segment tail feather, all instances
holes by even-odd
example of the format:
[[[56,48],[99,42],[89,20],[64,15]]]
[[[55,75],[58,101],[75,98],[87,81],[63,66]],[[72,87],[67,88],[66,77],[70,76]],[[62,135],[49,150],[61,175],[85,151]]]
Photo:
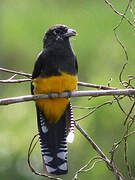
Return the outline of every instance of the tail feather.
[[[57,123],[49,123],[46,119],[45,115],[40,111],[38,107],[37,108],[38,125],[40,142],[41,149],[44,167],[44,171],[46,174],[50,174],[59,175],[65,174],[68,172],[67,157],[67,135],[71,133],[72,131],[72,134],[74,129],[73,126],[73,121],[71,117],[71,108],[72,108],[70,104],[69,104],[65,112],[61,118]]]
[[[67,133],[67,138],[66,138],[68,143],[72,143],[74,140],[74,123],[73,112],[71,103],[69,103],[67,110],[65,113],[66,113],[66,119]]]

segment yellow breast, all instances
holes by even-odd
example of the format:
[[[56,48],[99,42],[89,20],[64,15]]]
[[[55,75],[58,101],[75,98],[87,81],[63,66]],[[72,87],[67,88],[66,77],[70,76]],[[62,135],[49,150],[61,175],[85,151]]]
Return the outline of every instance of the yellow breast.
[[[33,83],[34,87],[34,94],[53,93],[61,93],[65,91],[75,91],[77,88],[77,76],[71,75],[66,73],[62,73],[62,75],[58,76],[53,76],[45,78],[38,78],[34,79]],[[69,99],[67,98],[55,98],[53,99],[44,99],[36,100],[36,103],[42,112],[44,112],[45,115],[47,119],[50,123],[56,123],[61,117],[66,109],[69,102]]]

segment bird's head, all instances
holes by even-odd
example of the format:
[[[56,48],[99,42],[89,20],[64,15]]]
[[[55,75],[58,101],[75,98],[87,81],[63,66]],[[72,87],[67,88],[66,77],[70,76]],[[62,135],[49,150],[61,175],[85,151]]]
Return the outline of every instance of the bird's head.
[[[43,40],[44,48],[46,47],[50,47],[50,46],[62,44],[64,42],[69,41],[69,38],[76,35],[77,34],[76,31],[70,28],[65,25],[57,25],[50,27],[48,31],[46,32]]]

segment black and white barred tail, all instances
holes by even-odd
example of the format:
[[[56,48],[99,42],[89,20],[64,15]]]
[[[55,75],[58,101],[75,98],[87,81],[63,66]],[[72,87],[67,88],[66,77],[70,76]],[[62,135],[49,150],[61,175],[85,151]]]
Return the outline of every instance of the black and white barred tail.
[[[61,118],[57,123],[49,123],[46,118],[44,114],[40,111],[38,107],[37,108],[38,127],[39,133],[40,143],[43,161],[44,170],[46,174],[50,174],[59,175],[65,174],[68,172],[67,157],[67,142],[72,142],[74,138],[74,122],[72,110],[72,106],[69,102],[69,104],[65,112]]]

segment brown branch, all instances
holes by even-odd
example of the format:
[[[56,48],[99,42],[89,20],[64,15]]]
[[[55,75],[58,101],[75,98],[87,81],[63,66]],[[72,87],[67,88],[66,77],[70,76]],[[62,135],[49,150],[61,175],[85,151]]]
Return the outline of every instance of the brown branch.
[[[128,160],[128,156],[127,153],[128,149],[128,145],[127,138],[135,133],[135,131],[133,131],[129,133],[129,131],[134,122],[135,121],[131,120],[127,123],[126,130],[124,133],[124,135],[118,142],[114,143],[112,148],[110,152],[111,154],[111,162],[114,162],[114,155],[116,150],[123,141],[124,141],[124,158],[128,173],[129,178],[132,180],[134,180],[134,177],[132,176],[131,167]]]
[[[109,161],[105,155],[101,150],[96,144],[88,135],[80,126],[75,120],[75,126],[81,133],[88,141],[100,156],[101,156],[104,160],[105,158],[108,163]]]
[[[102,85],[98,85],[89,83],[83,82],[78,81],[78,85],[81,86],[89,87],[94,88],[106,90],[114,90],[118,88],[109,87]]]
[[[130,115],[132,112],[135,106],[135,99],[133,103],[133,104],[128,114],[127,115],[126,120],[125,118],[124,125],[125,125],[129,117],[133,120],[132,116],[131,118]]]
[[[125,114],[127,118],[127,116],[131,118],[132,118],[129,113],[129,115],[128,115],[121,105],[118,98],[115,96],[114,96],[120,109],[124,114],[124,116]],[[124,98],[124,97],[123,96],[123,98]],[[125,126],[125,123],[124,124]]]
[[[129,2],[124,13],[121,19],[120,18],[120,22],[116,25],[114,29],[113,29],[115,37],[118,43],[119,43],[123,50],[126,58],[126,64],[125,62],[120,73],[119,77],[120,83],[124,85],[122,79],[122,75],[128,63],[128,58],[129,60],[128,55],[126,48],[122,42],[120,40],[117,34],[117,29],[119,28],[123,21],[124,17],[126,14],[129,7]]]
[[[117,11],[113,6],[108,0],[104,0],[106,4],[110,6],[114,13],[115,13],[125,19],[131,26],[135,27],[135,24],[132,23],[125,15],[126,14],[123,14]]]
[[[107,87],[103,85],[99,85],[88,83],[78,81],[78,86],[82,86],[94,88],[106,90],[114,90],[118,88],[108,87]],[[0,83],[18,83],[31,81],[31,79],[13,79],[12,77],[6,80],[0,80]]]
[[[54,98],[72,97],[77,97],[90,96],[97,97],[102,96],[119,95],[126,95],[128,96],[135,95],[135,89],[119,89],[117,90],[104,90],[88,91],[82,91],[68,92],[64,92],[60,94],[55,93],[47,94],[31,95],[21,96],[17,97],[7,98],[0,99],[0,105],[7,105],[15,103],[31,101],[34,101],[39,99]]]
[[[133,11],[133,7],[132,6],[133,0],[129,0],[130,2],[130,6],[129,4],[130,8],[130,10],[134,23],[135,21],[135,16]]]
[[[130,165],[128,161],[127,151],[128,147],[127,149],[128,146],[127,139],[126,137],[124,140],[124,151],[125,157],[124,155],[126,165],[127,167],[128,172],[128,176],[129,176],[131,180],[134,180],[133,175],[132,177],[131,169]]]
[[[124,136],[124,138],[126,138],[134,134],[135,134],[135,131],[132,131],[132,132]]]
[[[129,131],[132,126],[134,122],[135,121],[131,120],[127,123],[127,126],[125,134],[123,137],[124,141],[124,157],[126,166],[128,171],[128,175],[131,180],[135,180],[133,176],[132,175],[131,167],[129,163],[128,156],[127,151],[128,153],[128,145],[127,138],[133,134],[134,134],[134,131],[130,133],[129,132]],[[133,106],[134,108],[134,104],[133,104],[130,111],[131,113]]]
[[[10,78],[6,80],[0,80],[0,83],[19,83],[24,82],[31,81],[31,79],[32,75],[27,73],[15,71],[4,68],[0,68],[0,71],[11,73],[15,74]],[[78,86],[82,86],[94,88],[106,90],[114,90],[118,88],[109,87],[102,85],[98,85],[89,83],[83,82],[78,81]],[[29,79],[12,79],[17,75],[19,75],[29,77]]]
[[[24,76],[30,78],[31,78],[31,74],[26,73],[22,72],[17,72],[19,71],[10,70],[5,68],[1,68],[0,66],[0,71],[6,72],[19,75]]]
[[[94,166],[97,165],[95,164],[99,162],[103,162],[103,161],[101,157],[95,157],[91,159],[90,159],[88,163],[79,169],[75,174],[73,180],[77,180],[78,174],[83,172],[87,172],[94,168]],[[96,160],[92,165],[90,168],[85,170],[85,168],[86,168],[95,160]]]
[[[116,96],[113,100],[105,102],[97,106],[93,107],[84,107],[84,109],[92,110],[90,111],[86,114],[83,116],[76,119],[76,121],[79,121],[91,115],[92,114],[98,109],[106,105],[111,105],[116,102],[119,103],[119,101],[123,99],[125,96],[122,96],[118,97],[116,99]]]
[[[124,179],[123,177],[114,164],[115,163],[111,163],[111,162],[107,157],[102,151],[96,144],[92,139],[92,138],[89,137],[87,133],[83,130],[77,122],[75,122],[75,125],[76,127],[87,140],[93,148],[100,156],[102,159],[103,160],[104,160],[109,168],[114,174],[116,176],[117,180],[124,180]]]

